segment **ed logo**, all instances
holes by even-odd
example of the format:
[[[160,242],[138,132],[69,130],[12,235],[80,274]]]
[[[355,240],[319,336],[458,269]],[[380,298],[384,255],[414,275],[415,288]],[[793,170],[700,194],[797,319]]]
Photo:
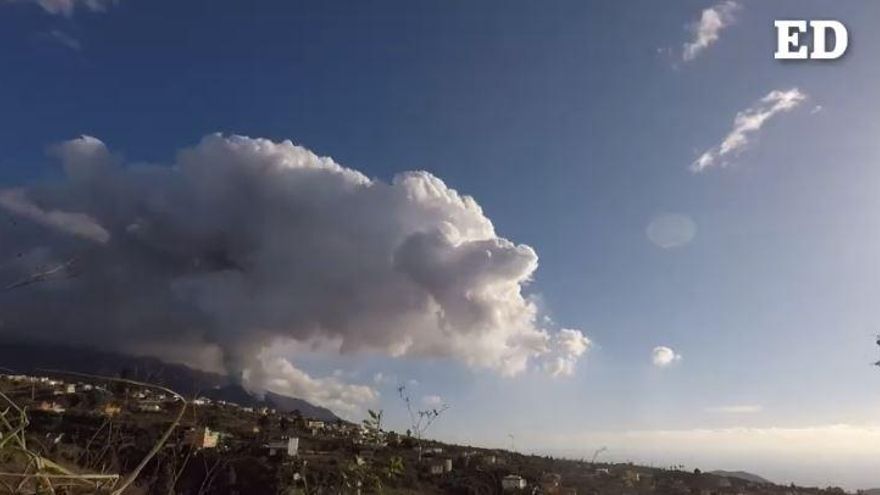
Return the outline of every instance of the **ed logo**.
[[[774,59],[811,59],[830,60],[840,58],[845,52],[848,45],[848,33],[845,27],[841,22],[833,20],[776,20],[774,24],[777,32],[777,49],[774,55]],[[808,45],[801,45],[801,35],[808,32],[808,24],[812,32],[812,50],[808,50]],[[832,48],[828,49],[827,42],[829,38],[828,34],[833,34]]]

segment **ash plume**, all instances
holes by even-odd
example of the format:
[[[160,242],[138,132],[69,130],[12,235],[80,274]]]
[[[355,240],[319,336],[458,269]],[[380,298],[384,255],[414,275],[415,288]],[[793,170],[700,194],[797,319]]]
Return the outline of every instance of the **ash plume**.
[[[6,337],[78,344],[153,356],[249,378],[253,389],[291,380],[299,370],[275,361],[268,365],[261,356],[279,342],[322,343],[345,353],[372,351],[390,355],[457,359],[469,366],[513,375],[528,369],[532,362],[556,375],[572,373],[575,360],[586,352],[591,342],[577,329],[558,333],[541,327],[537,307],[523,292],[539,262],[534,249],[500,237],[475,200],[448,187],[443,181],[427,172],[404,172],[386,184],[290,143],[215,134],[180,152],[171,166],[127,164],[96,138],[85,136],[58,145],[51,150],[64,166],[65,179],[0,191],[0,281],[21,279],[37,269],[77,258],[75,276],[54,278],[2,295],[0,332]],[[270,376],[280,369],[287,377]]]

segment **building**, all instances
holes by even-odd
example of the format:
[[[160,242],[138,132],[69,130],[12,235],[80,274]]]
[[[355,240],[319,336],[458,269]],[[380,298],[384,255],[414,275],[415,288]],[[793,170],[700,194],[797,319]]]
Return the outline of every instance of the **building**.
[[[291,437],[270,442],[265,445],[266,448],[270,457],[281,456],[293,457],[298,456],[299,438],[295,437]]]
[[[429,465],[429,473],[432,475],[440,475],[444,474],[445,465],[441,462],[434,462]]]
[[[527,484],[525,479],[518,475],[510,474],[504,477],[503,477],[501,482],[503,491],[514,491],[525,490]]]
[[[137,410],[141,412],[147,412],[154,413],[161,412],[162,408],[160,403],[155,401],[140,401],[137,405]]]
[[[197,449],[217,448],[219,437],[219,433],[212,431],[206,427],[199,427],[188,431],[185,436],[185,443]]]

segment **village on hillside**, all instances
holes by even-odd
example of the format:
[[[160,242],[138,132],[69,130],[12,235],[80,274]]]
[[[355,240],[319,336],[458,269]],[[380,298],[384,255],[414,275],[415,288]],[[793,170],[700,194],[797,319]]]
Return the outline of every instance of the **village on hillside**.
[[[559,459],[508,451],[446,444],[425,438],[426,426],[438,415],[438,411],[414,411],[414,428],[403,434],[385,429],[381,412],[372,411],[360,424],[343,421],[328,422],[304,416],[297,411],[283,413],[267,407],[255,408],[199,396],[190,401],[163,387],[131,381],[56,372],[38,376],[11,373],[0,375],[0,413],[0,493],[31,494],[78,494],[82,493],[207,495],[212,494],[483,494],[634,495],[641,494],[752,495],[763,494],[794,495],[844,493],[840,488],[807,488],[769,484],[674,467],[664,469],[582,460]]]

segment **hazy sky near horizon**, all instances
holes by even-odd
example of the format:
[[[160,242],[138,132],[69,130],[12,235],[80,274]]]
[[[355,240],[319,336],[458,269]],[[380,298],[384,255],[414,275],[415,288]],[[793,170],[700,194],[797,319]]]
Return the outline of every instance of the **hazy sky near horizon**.
[[[313,377],[370,387],[377,396],[357,407],[384,408],[396,428],[407,428],[395,387],[405,382],[417,402],[450,404],[432,434],[459,442],[510,447],[512,434],[517,449],[587,456],[606,445],[605,458],[728,470],[746,469],[776,480],[863,488],[880,485],[880,373],[873,341],[880,319],[880,71],[875,52],[880,49],[880,4],[866,1],[704,2],[456,1],[312,2],[0,0],[0,188],[55,180],[62,174],[46,147],[84,134],[96,137],[130,162],[173,163],[176,152],[215,132],[291,141],[383,182],[406,170],[427,170],[458,191],[474,197],[501,236],[534,248],[540,264],[526,292],[557,327],[581,329],[593,343],[566,377],[530,370],[512,377],[445,359],[395,358],[374,352],[342,355],[292,346],[276,349]],[[774,19],[840,19],[849,29],[850,47],[844,59],[830,62],[776,62]]]

